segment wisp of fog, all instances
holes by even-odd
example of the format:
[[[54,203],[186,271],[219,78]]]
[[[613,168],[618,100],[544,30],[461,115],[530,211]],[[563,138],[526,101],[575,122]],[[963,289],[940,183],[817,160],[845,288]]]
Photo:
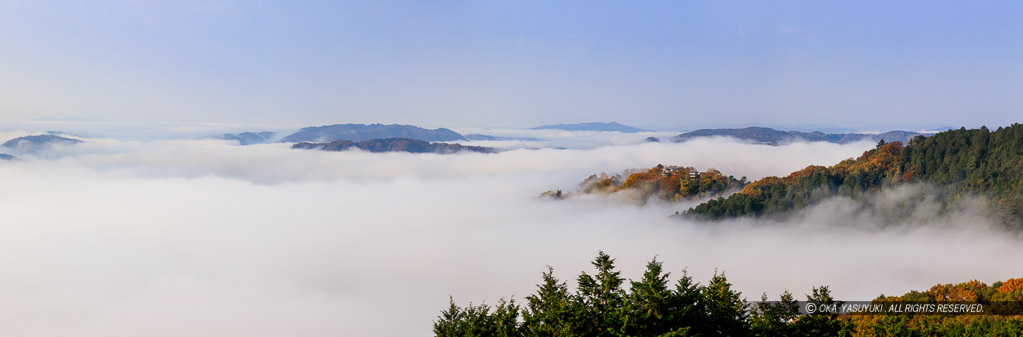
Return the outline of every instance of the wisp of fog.
[[[569,285],[600,249],[612,255],[626,278],[639,278],[645,262],[657,255],[675,280],[685,267],[696,280],[704,282],[721,270],[747,299],[757,300],[762,292],[774,297],[786,288],[799,296],[815,285],[829,285],[839,299],[863,300],[943,283],[978,279],[989,282],[1017,276],[997,262],[1023,260],[1023,246],[1017,237],[993,228],[983,214],[966,210],[941,219],[914,217],[900,226],[873,226],[869,223],[885,215],[845,199],[830,200],[785,221],[740,219],[710,224],[667,217],[695,203],[636,205],[597,195],[555,201],[536,197],[547,189],[572,189],[589,174],[666,164],[718,169],[727,175],[752,179],[788,173],[812,164],[829,165],[861,154],[874,144],[795,143],[779,146],[750,144],[726,138],[699,139],[684,143],[638,143],[571,149],[518,149],[495,154],[466,153],[453,155],[292,150],[286,143],[239,146],[220,140],[127,141],[110,138],[84,138],[85,142],[20,156],[21,160],[0,162],[0,270],[0,336],[428,336],[432,322],[452,297],[457,303],[494,303],[502,297],[530,295],[548,264]],[[913,191],[897,190],[878,198],[896,200]]]

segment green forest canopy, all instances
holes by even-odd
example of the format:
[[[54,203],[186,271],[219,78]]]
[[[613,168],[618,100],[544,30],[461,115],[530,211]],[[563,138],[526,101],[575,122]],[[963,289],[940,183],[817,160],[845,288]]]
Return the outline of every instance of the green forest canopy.
[[[566,283],[555,278],[551,268],[544,272],[535,294],[527,296],[524,305],[502,299],[493,307],[484,304],[459,307],[452,299],[434,323],[435,336],[688,336],[1020,336],[1023,332],[1022,316],[960,315],[866,315],[844,316],[823,313],[801,314],[794,296],[786,290],[776,302],[769,302],[764,294],[759,302],[750,303],[734,290],[723,273],[716,273],[706,285],[696,284],[684,269],[677,283],[669,283],[669,276],[656,258],[648,263],[640,281],[625,280],[615,268],[613,259],[601,251],[592,263],[595,269],[593,276],[584,272],[578,277],[576,291],[570,292]],[[938,284],[925,291],[912,291],[902,296],[888,297],[881,294],[874,302],[908,301],[929,302],[969,301],[982,303],[1023,300],[1023,277],[987,285],[976,280],[957,284]],[[827,286],[814,287],[805,299],[810,302],[828,304],[838,303]]]
[[[969,195],[985,196],[993,202],[992,206],[1004,222],[1018,225],[1023,215],[1023,125],[1017,123],[991,132],[986,127],[945,131],[929,137],[917,136],[904,146],[901,142],[886,143],[882,140],[876,148],[868,151],[858,158],[846,160],[829,167],[811,166],[784,177],[767,177],[748,184],[738,193],[714,199],[687,210],[684,214],[700,219],[716,220],[728,217],[778,215],[807,206],[834,196],[861,198],[886,188],[909,183],[927,183],[940,187],[947,203]]]

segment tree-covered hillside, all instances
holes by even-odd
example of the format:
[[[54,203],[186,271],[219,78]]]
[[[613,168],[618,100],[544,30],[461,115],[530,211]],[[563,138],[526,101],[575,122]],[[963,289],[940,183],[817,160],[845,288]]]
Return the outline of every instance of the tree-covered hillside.
[[[726,176],[716,169],[709,169],[701,173],[693,167],[665,166],[660,164],[648,169],[638,169],[628,170],[620,174],[610,175],[606,173],[592,175],[580,183],[578,191],[566,193],[560,191],[547,191],[542,195],[554,198],[561,198],[570,196],[576,193],[586,194],[595,193],[611,194],[621,192],[628,192],[630,198],[642,203],[654,198],[666,201],[679,201],[702,196],[712,196],[742,188],[747,183],[745,176],[738,180],[732,176]]]
[[[925,183],[938,186],[944,202],[952,202],[971,195],[988,196],[999,215],[1006,223],[1018,223],[1023,216],[1023,124],[1014,124],[1008,127],[1001,127],[993,132],[984,127],[968,130],[964,128],[938,133],[930,137],[917,136],[904,146],[902,142],[880,143],[876,148],[855,159],[849,159],[829,167],[811,166],[784,177],[768,177],[749,184],[740,192],[725,198],[718,198],[687,210],[684,214],[703,219],[719,219],[728,217],[774,215],[781,214],[836,196],[862,198],[887,187],[910,183]]]
[[[976,314],[848,314],[816,311],[811,313],[804,307],[812,302],[816,307],[842,304],[830,294],[828,286],[813,287],[802,304],[786,289],[776,301],[768,302],[765,294],[759,302],[749,302],[733,289],[724,274],[716,274],[703,286],[684,273],[673,285],[657,259],[649,261],[641,280],[633,281],[622,278],[611,257],[601,252],[593,262],[595,273],[579,275],[575,292],[569,291],[566,283],[555,278],[551,269],[544,273],[535,294],[527,296],[523,304],[501,299],[494,308],[485,304],[460,307],[452,301],[433,324],[436,336],[703,336],[1020,336],[1023,332],[1023,316]],[[1023,277],[989,285],[975,280],[957,284],[938,284],[925,291],[913,291],[897,297],[879,296],[867,304],[978,304],[988,307],[1009,303],[1015,313],[1023,296]]]

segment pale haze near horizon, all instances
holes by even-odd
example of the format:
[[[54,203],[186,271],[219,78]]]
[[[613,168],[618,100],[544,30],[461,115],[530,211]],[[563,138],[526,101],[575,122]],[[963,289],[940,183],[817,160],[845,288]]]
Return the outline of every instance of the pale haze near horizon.
[[[1023,4],[1016,2],[882,2],[830,3],[789,1],[648,3],[641,5],[607,2],[412,2],[154,1],[36,2],[0,0],[0,123],[56,119],[132,123],[215,123],[296,127],[338,123],[394,123],[436,127],[529,127],[542,124],[609,121],[662,130],[755,125],[782,126],[841,126],[874,130],[940,126],[1003,126],[1014,122],[1023,103],[1023,33]]]

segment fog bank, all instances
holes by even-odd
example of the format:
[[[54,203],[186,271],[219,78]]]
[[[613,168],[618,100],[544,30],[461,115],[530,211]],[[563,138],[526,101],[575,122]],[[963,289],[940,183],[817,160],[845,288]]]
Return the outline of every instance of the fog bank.
[[[681,144],[650,143],[575,150],[517,150],[496,154],[424,155],[291,150],[280,144],[241,147],[215,140],[139,142],[89,138],[82,144],[59,148],[15,162],[0,162],[0,177],[6,184],[0,192],[0,299],[0,334],[7,336],[425,336],[451,294],[461,304],[529,295],[548,264],[571,285],[600,249],[615,257],[625,277],[638,278],[645,262],[657,255],[675,280],[685,266],[702,283],[718,269],[750,300],[787,289],[800,296],[814,285],[829,285],[840,299],[858,300],[976,278],[988,282],[1019,276],[999,261],[1023,260],[1023,246],[1016,237],[990,228],[984,215],[965,211],[937,220],[917,216],[901,226],[870,226],[873,210],[860,208],[850,200],[834,199],[785,222],[738,220],[712,224],[681,221],[666,216],[692,204],[623,204],[597,195],[556,201],[535,198],[544,189],[572,187],[591,173],[665,164],[682,164],[751,178],[784,174],[811,164],[829,165],[870,148],[870,144],[801,143],[775,147],[709,138]]]

